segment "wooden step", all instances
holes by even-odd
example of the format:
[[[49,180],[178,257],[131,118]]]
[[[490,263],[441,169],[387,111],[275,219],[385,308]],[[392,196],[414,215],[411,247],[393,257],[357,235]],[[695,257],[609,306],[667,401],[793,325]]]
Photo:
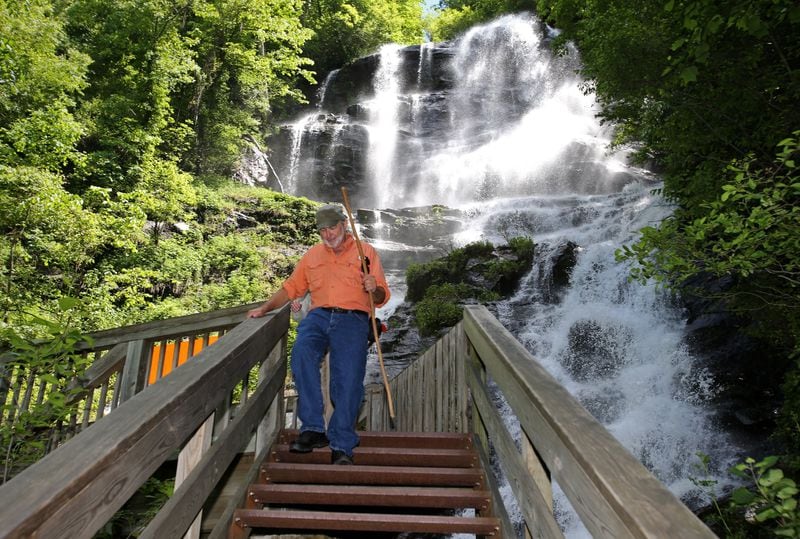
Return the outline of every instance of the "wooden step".
[[[268,528],[286,530],[330,530],[334,531],[440,533],[445,534],[466,533],[492,537],[500,535],[499,519],[483,517],[461,517],[408,514],[336,513],[320,511],[274,510],[238,510],[234,519],[234,525],[243,528]]]
[[[391,485],[446,486],[471,486],[477,488],[483,488],[483,471],[478,468],[439,468],[417,467],[367,466],[356,465],[348,466],[284,463],[266,463],[262,468],[262,482],[313,484]]]
[[[486,511],[490,506],[490,495],[488,491],[469,488],[454,488],[436,487],[430,488],[386,486],[322,485],[275,484],[251,485],[249,494],[253,502],[257,504],[314,505],[350,505],[354,506],[440,508],[454,509],[471,508]]]
[[[430,433],[359,433],[361,442],[354,452],[354,465],[330,465],[331,451],[328,447],[301,454],[289,452],[289,445],[300,434],[296,431],[283,431],[261,467],[260,482],[249,487],[246,509],[236,510],[229,537],[244,537],[252,528],[272,533],[329,532],[379,533],[475,534],[480,537],[500,537],[500,521],[492,515],[492,505],[480,459],[469,435]]]
[[[475,449],[440,449],[397,447],[359,447],[354,450],[353,460],[355,464],[363,465],[390,466],[420,466],[467,468],[477,466],[479,457]],[[327,464],[331,462],[330,450],[326,448],[318,449],[308,453],[293,453],[289,451],[289,445],[281,444],[273,447],[271,454],[272,460],[279,462],[286,462]]]
[[[359,448],[374,447],[448,449],[473,449],[473,441],[471,435],[459,433],[430,433],[380,432],[359,431]],[[296,439],[299,435],[299,430],[286,429],[281,432],[277,444],[288,444]]]

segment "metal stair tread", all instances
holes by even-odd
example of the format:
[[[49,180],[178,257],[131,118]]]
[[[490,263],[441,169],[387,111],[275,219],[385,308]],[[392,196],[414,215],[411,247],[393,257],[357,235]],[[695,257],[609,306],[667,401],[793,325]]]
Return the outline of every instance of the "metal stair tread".
[[[304,530],[375,531],[429,533],[473,533],[479,535],[493,536],[499,533],[500,526],[499,519],[492,517],[471,517],[404,514],[392,514],[345,512],[306,511],[300,510],[238,509],[234,517],[234,525],[241,527]]]
[[[483,474],[481,468],[416,467],[388,466],[368,466],[364,465],[342,466],[327,464],[286,463],[281,462],[267,462],[262,465],[261,481],[265,482],[369,485],[468,486],[483,485]]]
[[[385,507],[444,508],[453,509],[474,508],[482,511],[490,508],[490,495],[489,491],[460,487],[427,487],[335,485],[313,485],[279,484],[266,484],[252,485],[249,491],[250,500],[257,504],[286,505],[343,505]]]

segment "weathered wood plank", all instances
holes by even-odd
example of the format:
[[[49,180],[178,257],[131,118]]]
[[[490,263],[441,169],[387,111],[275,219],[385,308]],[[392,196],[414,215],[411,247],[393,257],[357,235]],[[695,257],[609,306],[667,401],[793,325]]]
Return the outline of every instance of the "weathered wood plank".
[[[79,379],[72,382],[69,386],[70,389],[78,387],[89,388],[97,387],[115,373],[120,370],[126,358],[126,354],[128,347],[126,343],[122,343],[115,346],[106,352],[99,358],[95,360]],[[79,399],[84,396],[82,394],[72,398],[71,402]]]
[[[542,492],[528,472],[522,457],[498,413],[486,388],[481,379],[481,373],[473,367],[467,371],[467,382],[470,389],[474,404],[479,411],[488,432],[488,437],[497,453],[500,464],[516,498],[521,512],[532,531],[534,537],[545,538],[562,538],[563,535]],[[489,474],[490,467],[486,469]]]
[[[262,303],[248,304],[210,312],[195,314],[106,330],[90,334],[93,341],[91,345],[84,343],[78,346],[82,349],[100,349],[112,346],[119,342],[138,340],[158,339],[162,338],[167,339],[187,334],[219,329],[225,326],[229,328],[234,326],[245,319],[246,312]]]
[[[210,448],[187,476],[182,484],[141,534],[141,538],[156,539],[181,536],[201,509],[206,500],[237,454],[244,448],[261,418],[282,399],[281,390],[286,373],[286,363],[280,359],[269,363],[269,368],[272,374],[271,378],[260,385],[237,416],[231,421],[224,437],[214,444]],[[262,441],[264,455],[277,436],[278,430],[274,429],[271,438]]]
[[[0,487],[0,519],[4,524],[0,537],[17,537],[37,534],[41,537],[87,537],[99,529],[130,496],[217,406],[230,390],[230,386],[283,337],[288,326],[288,307],[264,319],[249,319],[238,326],[214,346],[201,352],[198,358],[132,398],[130,406],[122,406],[110,417],[104,418],[53,453]]]
[[[637,537],[714,537],[713,533],[636,459],[568,393],[484,307],[470,306],[465,309],[465,329],[469,339],[483,360],[493,379],[502,390],[525,432],[535,441],[537,450],[590,532],[596,536]]]
[[[477,451],[486,482],[485,488],[490,492],[492,505],[491,512],[494,516],[500,520],[501,528],[501,537],[512,537],[514,528],[509,517],[500,493],[498,482],[491,472],[492,468],[488,454],[488,450],[476,441],[474,445]],[[477,516],[490,516],[488,515],[483,515],[478,511]]]

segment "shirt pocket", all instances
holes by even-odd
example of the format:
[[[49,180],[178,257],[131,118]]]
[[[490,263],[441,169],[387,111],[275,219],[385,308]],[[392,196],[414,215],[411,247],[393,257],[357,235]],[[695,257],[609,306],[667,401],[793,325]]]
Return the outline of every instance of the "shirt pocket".
[[[309,265],[307,269],[307,275],[309,290],[312,292],[320,290],[324,285],[326,276],[329,272],[325,263],[320,261],[321,262],[314,262]]]
[[[348,286],[353,288],[356,291],[360,291],[363,289],[361,264],[359,259],[356,256],[355,258],[347,261],[342,268],[342,279]]]

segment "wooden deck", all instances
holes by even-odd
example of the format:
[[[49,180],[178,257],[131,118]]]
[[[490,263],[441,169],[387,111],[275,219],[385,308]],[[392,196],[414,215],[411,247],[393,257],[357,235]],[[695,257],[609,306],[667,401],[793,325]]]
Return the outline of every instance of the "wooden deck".
[[[329,450],[316,450],[308,455],[289,454],[285,389],[289,312],[288,307],[259,319],[245,319],[246,305],[234,309],[101,332],[85,350],[96,359],[80,386],[86,404],[67,441],[60,437],[53,452],[0,487],[0,539],[36,537],[92,538],[163,463],[178,456],[174,493],[141,533],[140,538],[226,538],[232,533],[246,536],[254,530],[285,535],[343,533],[342,526],[377,537],[384,533],[448,533],[459,530],[479,536],[514,537],[513,529],[524,528],[531,537],[564,537],[553,513],[551,482],[556,480],[590,534],[599,537],[658,537],[711,538],[715,535],[567,392],[483,306],[466,307],[463,320],[390,383],[398,414],[392,428],[381,386],[368,388],[359,421],[363,442],[356,452],[354,466],[331,466]],[[175,369],[149,386],[152,368],[166,362],[168,342],[209,340],[211,335],[223,335],[180,366],[180,346],[172,346]],[[521,522],[510,522],[497,484],[506,483],[519,511]],[[520,425],[517,433],[510,434],[494,403],[503,398]],[[488,465],[490,451],[501,469]],[[14,375],[34,380],[36,372]],[[474,512],[466,519],[461,511]]]

